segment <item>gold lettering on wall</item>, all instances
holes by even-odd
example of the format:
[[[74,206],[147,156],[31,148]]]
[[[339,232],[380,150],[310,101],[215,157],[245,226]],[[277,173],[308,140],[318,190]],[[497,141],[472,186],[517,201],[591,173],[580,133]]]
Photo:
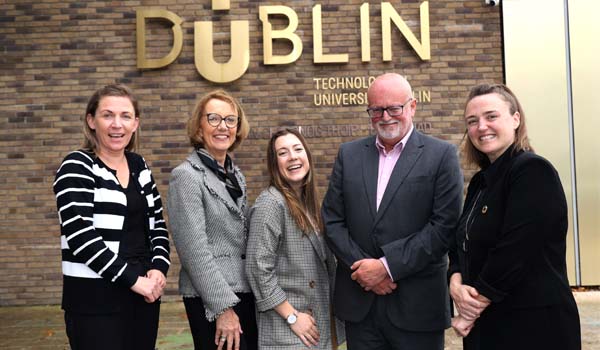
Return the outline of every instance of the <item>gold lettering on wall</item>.
[[[323,45],[322,24],[321,5],[315,5],[312,10],[313,26],[313,41],[314,63],[348,63],[348,54],[323,54]]]
[[[425,102],[430,103],[431,101],[431,91],[429,90],[414,90],[413,93],[414,98],[420,103],[424,103]]]
[[[286,6],[259,6],[259,17],[263,25],[263,58],[264,64],[269,65],[288,64],[294,62],[300,57],[303,48],[301,39],[295,32],[299,23],[297,14],[294,10]],[[288,39],[292,44],[292,49],[290,53],[286,55],[280,55],[274,56],[272,43],[273,39]],[[289,25],[284,30],[273,30],[269,19],[269,15],[281,15],[286,16],[289,21]]]
[[[383,56],[384,61],[392,61],[391,36],[391,22],[393,22],[422,60],[430,60],[430,44],[429,21],[429,10],[428,1],[424,1],[420,6],[420,30],[421,42],[419,42],[402,18],[389,2],[382,2],[382,34]]]
[[[230,1],[228,0],[212,0],[212,9],[215,10],[229,10],[230,8]]]
[[[141,69],[161,68],[170,64],[176,59],[182,50],[183,42],[183,35],[181,27],[182,19],[174,13],[163,9],[153,9],[155,8],[145,9],[141,8],[136,10],[136,33],[137,55],[137,67]],[[145,40],[146,36],[146,18],[158,18],[166,20],[173,24],[171,28],[173,33],[173,46],[167,55],[158,59],[146,59],[146,44]]]
[[[368,89],[369,87],[374,81],[377,78],[373,76],[342,76],[338,77],[334,77],[312,78],[315,85],[315,89],[319,90],[342,89]]]
[[[231,55],[229,61],[225,63],[219,63],[214,60],[213,49],[213,30],[211,21],[200,21],[194,23],[194,59],[197,70],[202,76],[211,81],[219,83],[225,83],[233,81],[242,76],[246,71],[249,65],[250,60],[249,37],[249,25],[248,21],[231,21]]]
[[[365,3],[360,7],[361,39],[361,58],[362,62],[368,62],[371,60],[370,37],[370,27],[369,8],[369,3]]]
[[[171,64],[181,52],[183,44],[182,19],[174,13],[166,10],[150,8],[146,9],[141,8],[136,10],[137,67],[141,69],[161,68]],[[229,61],[225,63],[219,63],[214,60],[213,25],[212,21],[204,21],[194,22],[194,60],[196,68],[200,75],[210,81],[218,83],[228,83],[241,77],[248,70],[250,59],[249,21],[231,21],[231,53]],[[259,18],[263,27],[263,64],[268,65],[279,65],[293,63],[299,59],[303,50],[303,43],[297,31],[299,23],[298,15],[291,7],[280,5],[259,6]],[[420,6],[420,42],[402,18],[389,2],[381,2],[382,40],[383,61],[392,61],[392,42],[391,38],[392,22],[422,60],[430,60],[429,1],[423,1]],[[158,59],[146,59],[146,18],[158,18],[172,23],[173,46],[167,55]],[[349,53],[324,53],[324,45],[321,4],[312,7],[313,63],[349,63]],[[361,58],[362,62],[371,62],[371,32],[370,3],[363,3],[360,7],[360,24]],[[289,53],[284,55],[273,54],[274,39],[290,43],[291,49]],[[284,29],[274,30],[269,16],[284,17],[288,24]],[[230,9],[230,0],[211,0],[213,11]],[[348,104],[359,103],[362,97],[348,97]]]
[[[325,77],[313,78],[314,89],[318,92],[313,93],[313,105],[318,106],[337,106],[360,105],[367,105],[367,90],[377,77],[374,76],[340,76],[336,77]],[[431,103],[431,90],[413,90],[413,97],[420,103]],[[349,90],[357,90],[355,91],[347,91]]]

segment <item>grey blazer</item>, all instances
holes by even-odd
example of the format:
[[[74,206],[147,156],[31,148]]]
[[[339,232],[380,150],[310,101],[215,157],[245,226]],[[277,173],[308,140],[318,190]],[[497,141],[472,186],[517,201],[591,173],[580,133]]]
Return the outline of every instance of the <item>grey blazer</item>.
[[[181,264],[179,280],[179,292],[185,297],[201,297],[205,307],[207,320],[212,321],[225,310],[237,304],[240,300],[234,293],[250,291],[245,272],[245,255],[247,235],[247,201],[245,180],[239,169],[235,167],[235,174],[244,194],[235,203],[218,177],[202,163],[196,151],[192,151],[186,160],[172,171],[170,181],[167,204],[172,235]]]
[[[308,235],[303,234],[290,214],[283,196],[275,187],[269,187],[259,195],[251,211],[246,271],[256,300],[259,341],[259,349],[270,350],[296,350],[304,347],[301,341],[292,331],[285,321],[273,308],[286,300],[299,311],[312,313],[320,333],[319,349],[332,349],[331,330],[331,299],[335,266],[335,258],[322,239],[313,233]],[[344,341],[343,326],[340,322],[337,326],[338,344]]]
[[[359,259],[386,257],[393,279],[397,284],[397,289],[390,294],[382,297],[385,303],[388,317],[395,326],[410,331],[438,331],[450,326],[450,310],[447,283],[447,254],[461,208],[463,181],[456,150],[453,145],[414,130],[407,142],[394,168],[378,209],[376,202],[379,154],[373,136],[343,144],[336,159],[322,210],[328,244],[338,258],[334,303],[336,315],[346,321],[358,322],[367,315],[376,297],[374,293],[364,291],[357,282],[352,280],[350,266]]]

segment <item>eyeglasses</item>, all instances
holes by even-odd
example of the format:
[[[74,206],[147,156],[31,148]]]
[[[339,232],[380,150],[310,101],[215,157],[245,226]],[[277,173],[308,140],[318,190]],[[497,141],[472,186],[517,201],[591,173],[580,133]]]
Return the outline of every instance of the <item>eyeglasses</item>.
[[[385,110],[390,117],[396,117],[402,115],[405,106],[412,101],[412,98],[408,98],[410,99],[401,105],[396,105],[385,107],[371,107],[366,109],[367,112],[370,118],[374,119],[379,118],[383,118]]]
[[[239,121],[239,117],[234,115],[231,115],[224,117],[216,113],[208,113],[207,115],[206,113],[207,120],[210,126],[217,127],[222,123],[220,122],[225,121],[225,123],[226,127],[230,129],[235,127],[238,126]]]

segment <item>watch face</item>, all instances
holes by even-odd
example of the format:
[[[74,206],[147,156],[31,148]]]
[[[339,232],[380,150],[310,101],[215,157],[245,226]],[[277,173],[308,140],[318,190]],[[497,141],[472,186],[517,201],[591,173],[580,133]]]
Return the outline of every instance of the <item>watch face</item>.
[[[290,314],[292,315],[289,315],[287,319],[287,323],[291,325],[294,324],[297,320],[297,316],[294,314]]]

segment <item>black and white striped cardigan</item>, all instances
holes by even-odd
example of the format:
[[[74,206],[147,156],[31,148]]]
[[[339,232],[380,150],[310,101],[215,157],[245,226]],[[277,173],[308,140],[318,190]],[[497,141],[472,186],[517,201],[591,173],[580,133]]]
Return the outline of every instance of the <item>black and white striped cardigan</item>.
[[[109,168],[97,157],[92,153],[80,150],[71,153],[66,156],[57,172],[53,188],[57,201],[57,206],[61,229],[62,267],[64,281],[63,292],[63,309],[72,311],[89,312],[88,304],[91,298],[97,298],[92,302],[100,308],[106,307],[106,303],[102,303],[102,299],[110,299],[116,286],[129,288],[136,282],[138,275],[134,268],[118,255],[127,208],[127,198],[117,179],[115,171]],[[163,209],[160,195],[148,166],[140,155],[130,152],[125,152],[135,181],[128,186],[135,186],[146,200],[148,223],[146,229],[151,249],[151,269],[158,269],[166,275],[170,265],[168,232],[162,215]]]

